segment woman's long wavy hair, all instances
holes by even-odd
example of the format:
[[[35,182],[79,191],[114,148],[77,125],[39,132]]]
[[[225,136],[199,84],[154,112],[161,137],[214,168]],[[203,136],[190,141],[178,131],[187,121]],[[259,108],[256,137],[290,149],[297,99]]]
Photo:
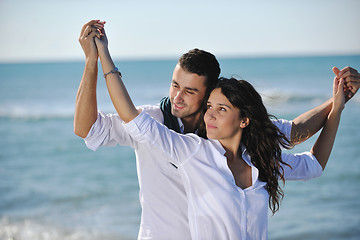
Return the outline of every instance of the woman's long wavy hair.
[[[261,97],[251,84],[244,80],[238,80],[234,78],[229,79],[225,78],[220,78],[216,88],[220,88],[223,95],[225,95],[231,104],[240,110],[240,119],[245,118],[249,118],[249,124],[243,131],[241,142],[246,148],[251,158],[251,162],[259,171],[259,179],[267,183],[266,189],[269,194],[269,206],[273,214],[278,210],[284,194],[279,184],[280,178],[285,183],[284,174],[284,170],[281,164],[289,165],[283,162],[281,156],[281,147],[288,149],[292,146],[291,142],[286,137],[269,119],[275,117],[268,114]]]

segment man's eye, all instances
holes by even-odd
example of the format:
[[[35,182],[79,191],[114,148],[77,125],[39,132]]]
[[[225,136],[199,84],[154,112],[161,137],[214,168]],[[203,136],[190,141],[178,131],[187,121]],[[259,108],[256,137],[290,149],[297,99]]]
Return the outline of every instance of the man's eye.
[[[187,91],[187,93],[191,95],[195,93],[191,91]]]

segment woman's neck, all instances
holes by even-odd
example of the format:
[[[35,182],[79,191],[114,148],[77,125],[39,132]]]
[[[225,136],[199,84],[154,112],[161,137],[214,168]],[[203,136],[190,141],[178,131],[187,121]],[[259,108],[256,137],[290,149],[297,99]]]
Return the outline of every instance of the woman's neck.
[[[236,159],[240,156],[241,158],[241,152],[238,151],[241,151],[240,143],[241,141],[242,134],[240,131],[240,133],[230,138],[224,139],[219,140],[219,141],[222,145],[226,151],[225,156],[227,157],[228,161],[232,161]]]
[[[242,154],[240,145],[241,137],[241,133],[239,138],[239,136],[238,136],[229,141],[222,141],[222,144],[226,151],[225,156],[227,159],[227,164],[232,173],[234,180],[236,185],[242,189],[246,189],[252,185],[252,176],[251,167],[246,163],[242,157]]]

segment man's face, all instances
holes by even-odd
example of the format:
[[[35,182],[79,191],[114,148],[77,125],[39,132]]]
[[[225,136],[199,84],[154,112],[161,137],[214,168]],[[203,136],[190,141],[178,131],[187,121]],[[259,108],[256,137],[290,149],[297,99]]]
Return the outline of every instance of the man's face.
[[[178,63],[175,68],[173,74],[172,82],[170,88],[170,99],[172,106],[171,112],[175,117],[182,118],[186,118],[195,117],[199,116],[200,110],[201,105],[204,99],[206,91],[206,87],[205,85],[206,81],[206,77],[197,75],[198,74],[188,72],[182,69]]]

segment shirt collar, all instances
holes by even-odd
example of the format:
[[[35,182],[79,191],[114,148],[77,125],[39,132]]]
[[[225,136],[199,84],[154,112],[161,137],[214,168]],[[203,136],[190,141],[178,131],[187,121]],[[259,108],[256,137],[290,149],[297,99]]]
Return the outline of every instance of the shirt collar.
[[[224,156],[226,152],[224,148],[218,140],[213,140],[209,139],[209,141],[212,141],[218,151],[219,155],[221,155],[222,157],[219,156],[219,161],[216,161],[216,163],[220,169],[222,169],[226,172],[229,179],[233,182],[234,180],[232,173],[227,164],[226,157]],[[252,181],[252,186],[248,189],[252,189],[258,181],[259,173],[258,169],[252,164],[250,156],[248,152],[243,144],[240,145],[240,146],[242,153],[242,157],[245,162],[251,167]]]
[[[220,155],[224,156],[226,152],[226,151],[219,141],[218,140],[208,139],[208,140],[213,142],[214,143],[216,147],[219,152]]]
[[[257,182],[259,175],[259,170],[252,164],[250,156],[248,152],[243,144],[240,145],[242,152],[242,157],[245,162],[251,167],[252,171],[252,186],[255,186],[256,181]]]
[[[180,131],[183,135],[184,133],[184,125],[181,119],[182,118],[177,118],[179,125]],[[198,132],[198,128],[195,132],[196,135]]]
[[[181,119],[179,118],[177,118],[179,124],[180,132],[183,133],[184,133],[184,125]]]
[[[240,144],[241,151],[242,153],[242,157],[245,162],[250,166],[254,166],[253,165],[251,161],[251,159],[248,153],[248,152],[243,144]]]

